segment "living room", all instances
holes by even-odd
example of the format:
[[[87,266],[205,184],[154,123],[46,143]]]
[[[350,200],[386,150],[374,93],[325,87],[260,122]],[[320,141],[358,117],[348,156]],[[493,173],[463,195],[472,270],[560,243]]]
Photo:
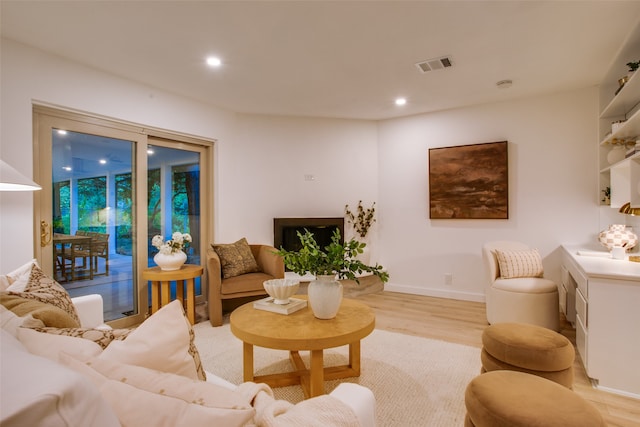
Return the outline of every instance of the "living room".
[[[211,243],[233,242],[245,236],[251,242],[273,243],[273,217],[342,217],[345,204],[376,203],[378,220],[371,231],[372,258],[386,267],[392,276],[384,289],[412,295],[423,295],[479,302],[484,300],[484,270],[480,249],[487,240],[520,240],[541,251],[547,278],[560,282],[560,246],[564,244],[596,244],[598,233],[612,223],[624,223],[638,230],[640,220],[598,203],[598,83],[565,91],[524,93],[516,99],[508,99],[499,91],[492,102],[377,120],[313,117],[238,112],[182,96],[166,89],[127,79],[8,38],[2,38],[1,56],[1,158],[27,176],[33,176],[33,105],[54,106],[216,140],[213,187],[214,207]],[[509,220],[429,220],[428,148],[502,141],[509,141]],[[34,256],[33,242],[39,239],[33,223],[33,195],[0,193],[0,207],[0,272],[10,271]],[[636,23],[638,8],[630,1],[616,26],[616,38],[621,44]],[[619,45],[610,47],[612,60]],[[452,275],[451,285],[444,282],[446,275]]]

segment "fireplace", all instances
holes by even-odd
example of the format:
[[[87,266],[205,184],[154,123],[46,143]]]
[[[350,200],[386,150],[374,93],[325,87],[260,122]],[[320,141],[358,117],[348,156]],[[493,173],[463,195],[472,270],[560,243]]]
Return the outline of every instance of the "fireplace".
[[[335,218],[274,218],[274,247],[278,249],[283,248],[287,250],[294,251],[301,249],[300,241],[297,235],[298,231],[303,234],[305,229],[310,231],[321,248],[328,246],[331,241],[331,237],[336,229],[339,229],[342,241],[344,241],[344,217],[337,217]]]

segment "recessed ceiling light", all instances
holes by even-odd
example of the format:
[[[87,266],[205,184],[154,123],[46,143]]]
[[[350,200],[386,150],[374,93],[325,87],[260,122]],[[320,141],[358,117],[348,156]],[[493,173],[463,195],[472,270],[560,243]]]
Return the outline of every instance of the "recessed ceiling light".
[[[395,100],[395,104],[399,106],[405,105],[407,102],[406,98],[404,98],[400,97],[402,98],[398,98]]]
[[[218,57],[211,56],[206,59],[207,66],[208,65],[212,67],[217,67],[221,66],[222,62]]]

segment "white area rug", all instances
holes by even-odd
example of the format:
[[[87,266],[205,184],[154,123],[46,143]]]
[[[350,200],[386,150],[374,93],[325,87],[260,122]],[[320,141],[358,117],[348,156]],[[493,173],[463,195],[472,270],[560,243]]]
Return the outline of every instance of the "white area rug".
[[[378,427],[403,426],[462,426],[465,413],[464,392],[468,382],[480,373],[480,349],[461,345],[384,331],[375,329],[373,333],[364,339],[361,345],[361,377],[325,382],[326,392],[330,392],[342,381],[354,382],[370,388],[376,396]],[[228,324],[215,328],[206,321],[194,326],[196,341],[205,369],[235,384],[242,383],[242,342],[231,334]],[[254,370],[257,375],[290,371],[291,367],[286,351],[254,347]],[[325,350],[325,366],[347,364],[348,346]],[[298,386],[274,388],[275,397],[297,403],[303,399],[302,389]],[[305,351],[303,358],[308,363],[308,355]]]

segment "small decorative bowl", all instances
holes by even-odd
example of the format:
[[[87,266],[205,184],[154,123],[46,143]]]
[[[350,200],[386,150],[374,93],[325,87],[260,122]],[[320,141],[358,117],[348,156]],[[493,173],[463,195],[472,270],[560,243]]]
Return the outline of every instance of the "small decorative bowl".
[[[273,279],[262,282],[266,291],[273,300],[274,304],[284,305],[289,303],[289,298],[296,293],[299,287],[299,282],[291,279]]]

